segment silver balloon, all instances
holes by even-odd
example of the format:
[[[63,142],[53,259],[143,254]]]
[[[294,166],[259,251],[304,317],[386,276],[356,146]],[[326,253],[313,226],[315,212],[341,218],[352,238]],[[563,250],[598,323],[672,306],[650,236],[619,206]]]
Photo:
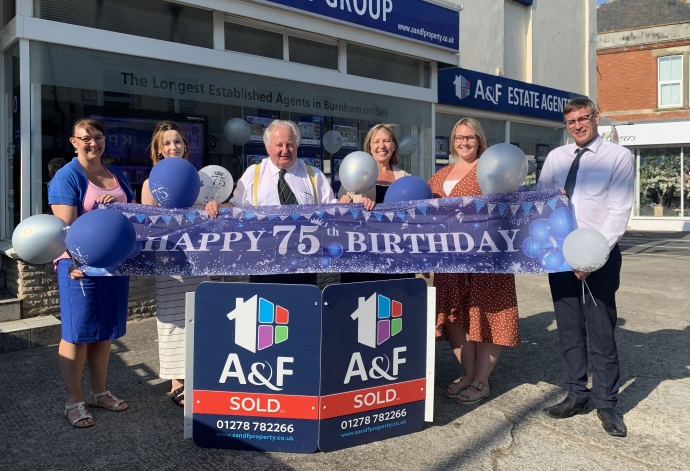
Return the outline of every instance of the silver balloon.
[[[328,153],[333,154],[337,152],[341,149],[342,145],[343,139],[342,135],[338,131],[332,130],[325,133],[322,139],[322,143],[324,148]]]
[[[535,173],[536,171],[536,165],[534,161],[532,160],[528,160],[528,175],[531,175]]]
[[[403,135],[397,140],[399,153],[402,155],[408,156],[412,154],[417,150],[418,144],[417,140],[412,135],[407,134]]]
[[[340,164],[339,171],[340,182],[348,192],[359,194],[364,193],[374,187],[378,178],[378,166],[374,158],[368,153],[361,151],[356,151],[347,155]]]
[[[579,271],[590,272],[596,271],[604,265],[608,259],[610,251],[609,243],[605,236],[595,229],[585,228],[580,228],[570,233],[563,242],[563,255],[572,268]]]
[[[483,194],[490,194],[511,193],[517,190],[524,182],[528,171],[528,165],[526,155],[516,146],[511,144],[501,143],[489,147],[481,156],[476,170],[478,183]]]
[[[251,134],[251,129],[249,124],[244,120],[240,118],[233,118],[226,122],[224,129],[224,134],[227,140],[234,145],[238,146],[242,146],[249,141]]]
[[[46,214],[41,214],[29,217],[20,223],[15,229],[12,236],[12,245],[17,255],[23,260],[32,264],[41,264],[48,263],[59,257],[66,249],[65,241],[67,225],[63,220],[55,216]]]

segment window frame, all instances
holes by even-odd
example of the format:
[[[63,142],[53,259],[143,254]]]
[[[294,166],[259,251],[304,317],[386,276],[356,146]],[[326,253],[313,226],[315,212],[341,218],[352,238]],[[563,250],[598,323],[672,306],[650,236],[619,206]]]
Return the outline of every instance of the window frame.
[[[674,54],[657,57],[657,105],[659,109],[674,108],[679,108],[683,107],[684,99],[685,95],[684,90],[684,54]],[[679,58],[681,62],[681,75],[679,79],[662,81],[660,77],[661,67],[661,61],[664,60],[672,59],[675,58]],[[661,91],[662,85],[677,84],[679,85],[680,91],[680,101],[676,104],[662,104],[662,98]]]

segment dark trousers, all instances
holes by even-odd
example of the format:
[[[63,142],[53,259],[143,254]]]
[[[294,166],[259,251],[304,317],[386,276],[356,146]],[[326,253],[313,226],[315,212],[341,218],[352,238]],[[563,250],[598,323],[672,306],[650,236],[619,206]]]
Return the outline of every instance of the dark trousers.
[[[298,284],[317,285],[317,273],[298,273],[296,274],[287,274],[265,275],[250,275],[249,283],[265,283],[288,284]]]
[[[568,392],[568,397],[579,403],[585,402],[590,398],[595,408],[608,408],[616,406],[620,383],[619,364],[614,331],[617,320],[615,293],[620,286],[621,254],[617,244],[611,251],[608,261],[603,267],[589,275],[586,280],[592,294],[585,288],[585,302],[583,303],[582,282],[571,272],[549,274],[549,281],[557,324],[560,348],[564,366],[564,382]],[[588,338],[593,375],[591,395],[587,385],[587,344]],[[592,299],[592,295],[596,301],[596,307]]]

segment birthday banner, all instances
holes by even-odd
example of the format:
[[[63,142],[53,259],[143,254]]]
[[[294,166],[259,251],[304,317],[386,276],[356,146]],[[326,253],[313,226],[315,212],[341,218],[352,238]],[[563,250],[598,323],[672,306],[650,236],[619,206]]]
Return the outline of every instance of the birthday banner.
[[[562,241],[572,228],[572,215],[567,198],[555,190],[426,200],[377,205],[372,212],[357,204],[300,205],[224,208],[218,218],[209,218],[203,209],[180,209],[118,203],[100,206],[120,210],[134,225],[143,250],[135,257],[127,260],[112,273],[119,275],[240,275],[329,272],[415,273],[426,272],[491,273],[538,273],[570,270],[562,256]],[[108,271],[86,267],[86,275],[109,275]]]

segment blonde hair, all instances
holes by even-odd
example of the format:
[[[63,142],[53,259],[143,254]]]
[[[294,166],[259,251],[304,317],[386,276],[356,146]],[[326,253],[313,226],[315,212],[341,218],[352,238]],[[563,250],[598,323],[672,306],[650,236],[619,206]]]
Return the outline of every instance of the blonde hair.
[[[395,149],[389,160],[389,165],[391,166],[396,165],[401,162],[398,143],[394,131],[394,124],[381,123],[373,126],[367,134],[364,143],[364,151],[372,155],[371,143],[376,133],[381,130],[385,130],[390,135],[391,139],[395,145]]]
[[[466,117],[461,119],[455,124],[450,137],[451,141],[450,152],[452,156],[459,158],[454,144],[455,138],[455,134],[459,126],[464,125],[470,128],[474,132],[478,139],[477,157],[479,158],[485,152],[488,147],[488,143],[486,139],[485,134],[481,125],[475,118]]]
[[[299,147],[301,138],[301,134],[299,129],[297,125],[292,121],[288,120],[282,120],[276,119],[269,124],[264,131],[263,136],[263,141],[267,149],[269,146],[270,148],[272,135],[273,130],[279,127],[286,127],[292,130],[295,140],[295,150]]]
[[[154,130],[150,146],[150,154],[153,165],[156,165],[161,159],[158,154],[160,154],[163,146],[163,136],[166,131],[174,131],[178,132],[184,142],[185,148],[182,158],[188,161],[189,150],[189,146],[187,138],[181,127],[176,123],[172,121],[162,121],[157,124]]]

